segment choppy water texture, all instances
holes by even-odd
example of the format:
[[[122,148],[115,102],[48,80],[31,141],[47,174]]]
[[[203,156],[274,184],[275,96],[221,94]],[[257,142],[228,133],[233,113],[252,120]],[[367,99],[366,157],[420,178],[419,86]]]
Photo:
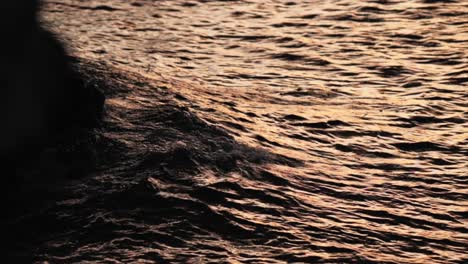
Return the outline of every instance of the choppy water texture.
[[[122,156],[116,158],[109,154],[97,174],[67,187],[74,198],[53,203],[39,214],[44,223],[57,222],[33,242],[35,259],[56,262],[90,261],[117,262],[144,261],[272,263],[466,263],[468,247],[468,160],[467,93],[468,67],[468,2],[427,0],[321,1],[204,1],[50,0],[44,6],[45,20],[69,42],[75,56],[94,61],[104,61],[116,68],[131,71],[142,80],[116,78],[112,85],[128,87],[109,100],[109,113],[104,138],[111,142],[103,147]]]

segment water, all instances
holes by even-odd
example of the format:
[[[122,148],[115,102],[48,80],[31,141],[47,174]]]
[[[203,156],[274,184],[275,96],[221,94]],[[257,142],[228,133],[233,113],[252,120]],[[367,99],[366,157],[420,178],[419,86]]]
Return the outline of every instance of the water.
[[[121,157],[104,159],[102,168],[87,180],[67,185],[74,198],[52,203],[45,212],[37,213],[45,223],[60,223],[33,242],[35,259],[54,262],[93,261],[105,259],[109,262],[155,261],[257,263],[463,263],[468,260],[467,181],[468,162],[467,89],[468,3],[464,1],[355,1],[349,0],[327,1],[144,1],[104,0],[88,1],[58,0],[45,3],[45,20],[68,41],[75,56],[94,61],[105,61],[114,67],[137,73],[134,77],[116,77],[112,84],[119,86],[131,82],[132,89],[109,99],[109,125],[103,136],[117,145]],[[212,127],[206,127],[198,118],[229,132],[229,136]],[[192,113],[177,111],[182,105]]]

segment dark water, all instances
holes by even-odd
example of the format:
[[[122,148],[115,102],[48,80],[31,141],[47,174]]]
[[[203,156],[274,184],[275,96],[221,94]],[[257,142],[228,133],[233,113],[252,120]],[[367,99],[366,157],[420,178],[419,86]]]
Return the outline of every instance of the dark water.
[[[48,260],[52,263],[89,261],[114,263],[123,262],[258,263],[464,263],[468,246],[468,161],[467,90],[468,2],[427,0],[415,1],[376,0],[372,1],[145,1],[103,0],[97,1],[60,0],[46,2],[44,15],[47,21],[68,40],[75,56],[96,61],[105,61],[117,68],[136,72],[125,77],[110,74],[111,97],[108,116],[99,149],[104,151],[101,169],[88,178],[67,184],[67,198],[53,198],[45,209],[21,220],[35,222],[36,229],[25,232],[41,234],[29,242],[36,260]]]

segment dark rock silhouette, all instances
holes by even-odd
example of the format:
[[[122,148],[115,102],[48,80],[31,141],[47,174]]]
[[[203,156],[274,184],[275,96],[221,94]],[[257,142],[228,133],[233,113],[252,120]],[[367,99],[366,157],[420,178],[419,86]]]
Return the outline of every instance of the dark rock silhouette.
[[[33,153],[49,142],[55,140],[56,135],[61,135],[76,128],[94,128],[98,123],[103,109],[104,97],[98,90],[85,84],[72,66],[63,45],[53,34],[42,27],[37,17],[40,5],[40,0],[9,0],[2,3],[0,18],[0,32],[2,39],[0,43],[0,79],[2,87],[0,101],[0,157],[4,161],[15,162]]]

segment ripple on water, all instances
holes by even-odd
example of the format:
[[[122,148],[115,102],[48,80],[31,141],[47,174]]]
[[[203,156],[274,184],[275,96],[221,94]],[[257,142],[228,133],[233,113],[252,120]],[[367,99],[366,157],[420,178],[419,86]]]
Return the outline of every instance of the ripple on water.
[[[105,135],[129,157],[105,168],[88,182],[74,187],[75,203],[52,205],[33,220],[55,224],[48,234],[26,244],[33,244],[37,259],[55,261],[76,261],[104,259],[132,262],[140,259],[150,262],[218,262],[387,263],[463,263],[467,258],[467,166],[467,74],[466,1],[413,0],[409,1],[378,0],[358,1],[343,0],[323,1],[140,1],[108,0],[82,1],[45,1],[45,19],[70,42],[70,48],[77,56],[140,72],[155,79],[166,81],[169,91],[181,94],[173,100],[188,108],[183,111],[168,110],[160,97],[143,86],[134,86],[134,93],[114,101],[111,117],[114,127]],[[192,149],[175,141],[195,142]],[[22,235],[38,232],[33,227]],[[218,127],[215,131],[205,121]]]

